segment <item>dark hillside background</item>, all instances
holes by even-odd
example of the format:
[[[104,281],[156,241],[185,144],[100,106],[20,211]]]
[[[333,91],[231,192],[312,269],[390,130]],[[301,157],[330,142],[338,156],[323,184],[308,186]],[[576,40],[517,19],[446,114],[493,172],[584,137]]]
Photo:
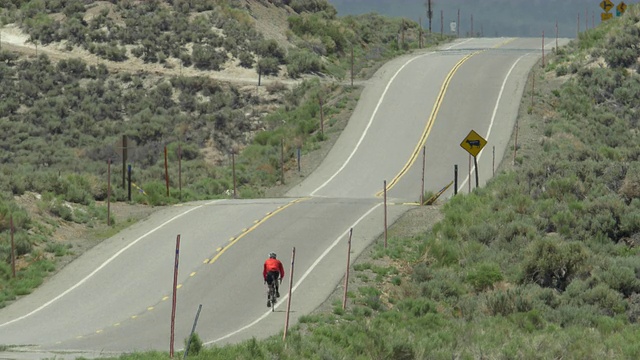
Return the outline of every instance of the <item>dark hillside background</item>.
[[[468,36],[471,32],[471,15],[473,15],[473,31],[477,36],[498,37],[506,36],[535,37],[541,36],[543,29],[548,37],[555,36],[555,22],[558,21],[559,37],[575,38],[578,30],[578,15],[580,20],[580,31],[597,26],[601,21],[599,15],[603,12],[599,5],[600,0],[432,0],[432,31],[440,33],[441,29],[441,10],[444,18],[444,32],[450,32],[449,22],[457,21],[457,13],[460,8],[460,36]],[[329,0],[337,9],[340,16],[373,12],[392,17],[403,17],[418,21],[421,16],[424,29],[428,29],[426,0]],[[626,5],[637,4],[638,0],[627,0]],[[611,0],[616,5],[620,4],[620,0]],[[615,8],[611,12],[615,16]]]

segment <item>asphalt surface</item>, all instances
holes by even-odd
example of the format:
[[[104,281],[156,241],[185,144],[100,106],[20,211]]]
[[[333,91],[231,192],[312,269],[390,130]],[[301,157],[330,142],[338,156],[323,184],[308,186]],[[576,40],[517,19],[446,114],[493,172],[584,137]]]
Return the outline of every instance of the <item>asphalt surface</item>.
[[[192,328],[197,309],[202,304],[196,330],[206,344],[234,343],[254,337],[262,338],[282,331],[291,290],[290,320],[293,325],[301,316],[315,310],[339,284],[345,272],[347,234],[353,228],[351,260],[355,258],[384,231],[383,189],[386,181],[389,225],[419,200],[422,187],[423,147],[425,156],[425,190],[436,192],[453,180],[453,166],[460,165],[459,191],[467,190],[469,155],[459,145],[472,129],[489,141],[477,159],[481,187],[492,175],[494,146],[497,164],[501,159],[512,131],[528,73],[541,54],[539,39],[483,38],[458,40],[435,51],[426,51],[395,59],[379,70],[364,90],[348,126],[318,169],[281,199],[231,200],[192,203],[166,209],[94,247],[28,296],[0,311],[0,344],[11,346],[11,351],[0,353],[0,359],[96,357],[145,350],[169,351],[177,236],[180,236],[175,325],[175,350],[180,349]],[[278,252],[288,274],[281,288],[282,297],[274,314],[266,306],[266,290],[261,280],[262,264],[270,251]],[[294,248],[293,288],[289,289]],[[454,190],[450,187],[443,196],[450,196]]]

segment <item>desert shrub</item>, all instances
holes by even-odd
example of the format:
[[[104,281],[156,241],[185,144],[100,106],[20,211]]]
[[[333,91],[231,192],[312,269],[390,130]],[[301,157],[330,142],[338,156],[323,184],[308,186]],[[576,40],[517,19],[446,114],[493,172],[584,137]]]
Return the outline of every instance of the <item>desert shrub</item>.
[[[479,292],[484,290],[491,289],[496,282],[503,280],[503,276],[500,268],[497,264],[491,263],[481,263],[476,265],[471,269],[467,275],[467,281],[473,286],[475,290]]]
[[[276,64],[284,64],[285,62],[286,52],[275,40],[271,39],[269,40],[263,40],[255,44],[253,51],[261,58],[266,58],[275,59]]]
[[[635,293],[629,297],[628,302],[628,307],[626,315],[627,315],[629,322],[636,324],[640,322],[640,293]]]
[[[22,256],[31,253],[33,249],[35,239],[37,238],[30,236],[27,232],[23,231],[19,231],[14,234],[15,251],[17,256]]]
[[[52,215],[57,216],[64,220],[69,221],[73,221],[73,214],[71,206],[61,199],[55,197],[48,201],[48,210]]]
[[[433,271],[431,275],[431,279],[422,283],[420,287],[422,295],[435,301],[440,301],[457,299],[468,291],[465,286],[461,275],[448,268],[444,268]]]
[[[640,293],[640,260],[635,257],[626,257],[622,258],[615,258],[609,261],[607,261],[598,269],[594,271],[596,276],[602,280],[609,287],[619,292],[626,297],[628,297],[635,293]]]
[[[640,36],[640,29],[634,25],[626,25],[616,34],[611,36],[611,38],[606,42],[605,61],[612,67],[628,67],[636,63],[639,55],[640,57],[640,49],[637,45],[637,41]]]
[[[324,0],[291,0],[290,5],[293,10],[298,13],[307,12],[313,13],[320,12],[324,12],[328,16],[332,18],[337,15],[337,11],[328,1]]]
[[[547,237],[547,238],[536,240],[527,248],[525,258],[522,265],[523,272],[521,282],[526,283],[534,283],[544,287],[548,287],[562,291],[567,287],[576,276],[580,275],[590,256],[588,251],[581,243],[575,242],[566,242],[556,237]]]
[[[600,310],[602,314],[610,316],[626,312],[627,304],[624,300],[621,294],[604,284],[599,284],[592,288],[585,291],[580,297],[582,301],[587,304],[596,306]]]
[[[184,342],[186,353],[187,351],[189,355],[198,355],[203,348],[203,343],[201,339],[198,334],[194,332],[190,337],[185,339]]]
[[[272,57],[268,57],[264,58],[260,58],[257,62],[256,66],[256,70],[258,74],[267,75],[277,75],[279,72],[279,63],[277,59]]]
[[[227,58],[226,54],[219,51],[214,47],[210,45],[201,45],[197,44],[193,46],[192,59],[194,66],[200,69],[207,70],[212,70],[217,71],[221,70],[223,65]]]
[[[323,70],[321,59],[316,55],[306,50],[291,50],[286,58],[288,75],[293,78],[296,78],[303,74],[309,74],[318,73]]]
[[[636,162],[630,165],[627,171],[622,185],[619,190],[619,194],[624,197],[627,201],[631,201],[633,199],[640,199],[640,165]]]
[[[240,62],[240,66],[244,67],[245,68],[252,68],[255,61],[254,57],[250,52],[246,51],[241,51],[238,56],[238,58]]]
[[[555,70],[556,72],[556,76],[560,77],[568,74],[568,70],[567,66],[563,65],[558,65]]]

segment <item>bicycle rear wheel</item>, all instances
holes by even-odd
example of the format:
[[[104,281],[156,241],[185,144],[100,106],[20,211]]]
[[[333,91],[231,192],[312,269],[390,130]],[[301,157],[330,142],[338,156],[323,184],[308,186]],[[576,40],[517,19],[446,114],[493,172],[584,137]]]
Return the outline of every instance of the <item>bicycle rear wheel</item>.
[[[272,283],[269,287],[269,295],[272,312],[276,311],[275,310],[276,296],[275,289],[275,285]]]

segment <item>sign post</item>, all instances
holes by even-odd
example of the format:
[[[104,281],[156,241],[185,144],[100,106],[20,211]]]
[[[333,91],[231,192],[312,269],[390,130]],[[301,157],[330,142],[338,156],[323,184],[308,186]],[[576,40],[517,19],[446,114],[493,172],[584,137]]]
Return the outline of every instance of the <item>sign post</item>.
[[[485,139],[473,130],[470,131],[470,132],[462,142],[460,146],[464,149],[473,157],[474,161],[475,172],[476,182],[476,189],[479,185],[479,177],[478,172],[477,157],[479,153],[487,143]]]

